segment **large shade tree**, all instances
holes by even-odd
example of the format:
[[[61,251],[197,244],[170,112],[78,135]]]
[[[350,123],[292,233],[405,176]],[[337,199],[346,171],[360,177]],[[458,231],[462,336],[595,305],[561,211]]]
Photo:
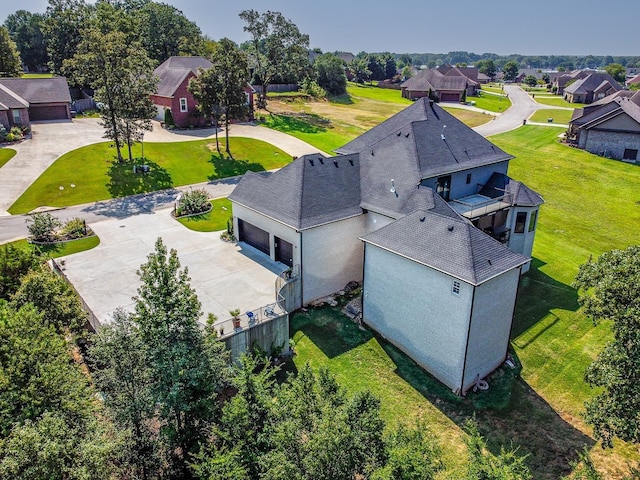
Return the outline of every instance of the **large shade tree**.
[[[47,64],[48,58],[42,32],[41,25],[44,19],[44,15],[39,13],[34,13],[24,10],[19,10],[14,13],[7,16],[4,25],[7,29],[11,37],[15,42],[23,63],[30,71],[34,71]]]
[[[92,8],[82,0],[49,0],[49,4],[43,21],[41,25],[49,59],[49,67],[52,73],[61,75],[64,61],[73,58],[82,39],[82,32],[91,15]]]
[[[590,386],[601,388],[600,392],[586,403],[585,420],[593,426],[595,435],[604,445],[611,448],[616,437],[629,442],[640,443],[640,246],[632,246],[624,250],[614,250],[603,254],[596,260],[591,260],[581,266],[574,285],[581,291],[580,301],[586,313],[596,323],[610,320],[614,339],[607,343],[597,358],[586,370],[585,379]]]
[[[254,10],[244,10],[238,15],[246,24],[243,29],[250,35],[250,41],[246,44],[254,73],[260,83],[261,87],[257,104],[259,108],[266,108],[266,96],[268,87],[276,78],[292,76],[298,80],[309,67],[309,57],[308,53],[309,41],[309,36],[300,32],[297,26],[278,12],[268,11],[261,14]]]
[[[0,26],[0,77],[14,77],[19,76],[22,70],[20,57],[15,42],[10,38],[9,33],[5,27]]]

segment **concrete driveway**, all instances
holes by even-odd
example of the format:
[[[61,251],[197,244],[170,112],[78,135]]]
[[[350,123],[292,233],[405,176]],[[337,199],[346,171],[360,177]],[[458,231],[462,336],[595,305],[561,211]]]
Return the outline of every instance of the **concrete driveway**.
[[[165,247],[176,250],[183,268],[188,267],[191,282],[202,305],[203,321],[209,312],[214,313],[221,321],[230,318],[229,311],[238,308],[242,312],[251,311],[275,302],[275,277],[287,267],[272,261],[251,248],[224,242],[219,238],[220,232],[203,233],[191,231],[170,217],[171,208],[145,214],[103,221],[90,225],[102,242],[94,249],[58,259],[58,264],[63,264],[63,271],[100,323],[108,323],[114,310],[118,307],[133,310],[132,296],[136,295],[140,280],[136,273],[140,265],[146,262],[148,253],[153,253],[157,237],[162,237]]]

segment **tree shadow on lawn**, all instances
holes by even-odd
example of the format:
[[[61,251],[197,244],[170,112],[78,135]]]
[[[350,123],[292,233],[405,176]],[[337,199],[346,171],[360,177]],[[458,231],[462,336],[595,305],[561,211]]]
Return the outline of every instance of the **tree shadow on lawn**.
[[[144,164],[149,167],[149,171],[145,173],[133,173],[134,165],[139,165],[142,163],[137,160],[132,163],[128,162],[121,163],[114,161],[109,169],[108,174],[110,180],[107,186],[109,192],[112,198],[116,198],[167,189],[173,187],[173,182],[171,176],[167,170],[149,159],[145,159]]]
[[[230,177],[234,177],[242,175],[248,171],[260,172],[265,170],[264,166],[259,163],[246,160],[236,159],[225,157],[224,154],[212,154],[212,155],[209,161],[213,166],[216,171],[208,177],[209,181],[217,180]]]
[[[349,94],[342,94],[344,95],[329,96],[328,98],[329,102],[333,104],[346,105],[351,105],[355,103],[352,98]]]
[[[540,269],[546,264],[537,258],[533,258],[531,262],[531,269],[521,278],[518,295],[511,338],[515,339],[534,325],[546,319],[554,319],[540,332],[533,339],[529,340],[529,343],[557,322],[557,318],[551,310],[557,309],[577,312],[579,307],[577,290],[572,287],[556,280],[543,273]],[[517,345],[522,348],[527,345]]]
[[[303,113],[289,113],[287,114],[270,114],[267,118],[267,125],[271,128],[286,133],[296,132],[313,134],[326,132],[327,128],[331,128],[331,122],[330,120],[315,114]]]

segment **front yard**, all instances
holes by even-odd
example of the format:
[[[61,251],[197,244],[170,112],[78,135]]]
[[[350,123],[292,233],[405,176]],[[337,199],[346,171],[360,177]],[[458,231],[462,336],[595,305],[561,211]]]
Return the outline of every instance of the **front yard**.
[[[0,168],[4,165],[12,158],[18,153],[14,150],[9,148],[0,148]]]

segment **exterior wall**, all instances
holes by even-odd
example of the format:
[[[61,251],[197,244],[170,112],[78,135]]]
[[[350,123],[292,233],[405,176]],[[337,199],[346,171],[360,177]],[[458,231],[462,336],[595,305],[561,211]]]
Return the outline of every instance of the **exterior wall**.
[[[289,314],[271,320],[253,325],[243,329],[234,331],[233,335],[222,338],[231,354],[231,360],[235,362],[239,362],[241,354],[250,353],[256,345],[271,355],[273,350],[281,347],[283,353],[289,352]]]
[[[625,148],[640,150],[640,132],[636,133],[626,133],[607,131],[602,131],[594,129],[580,131],[579,146],[592,153],[605,156],[611,158],[622,159]]]
[[[294,229],[275,220],[269,218],[257,212],[236,203],[232,203],[234,232],[238,232],[238,219],[240,218],[268,232],[270,239],[270,258],[275,261],[275,253],[274,238],[278,237],[292,244],[293,246],[293,262],[294,266],[301,264],[300,249],[300,233]],[[282,270],[286,270],[285,265]]]
[[[30,123],[29,113],[27,108],[21,108],[19,109],[9,109],[6,113],[8,121],[8,124],[10,127],[15,126],[28,126]],[[18,121],[14,120],[14,111],[18,111],[20,115],[20,120]]]
[[[408,90],[409,89],[403,88],[402,91],[402,96],[409,99],[413,100],[418,99],[424,97],[428,97],[429,93],[429,91]]]
[[[1,110],[0,113],[0,125],[4,126],[7,130],[11,127],[10,126],[8,118],[8,110]]]
[[[71,120],[71,112],[70,103],[65,102],[63,103],[37,104],[32,104],[29,109],[33,109],[33,114],[29,116],[34,119],[38,116],[44,115],[52,118],[53,119],[64,119]],[[64,108],[64,115],[62,112]]]
[[[515,207],[509,210],[506,227],[511,229],[510,237],[507,245],[509,249],[526,257],[531,259],[533,246],[539,218],[539,207]],[[517,215],[518,211],[527,213],[524,229],[524,233],[516,233],[515,228]],[[530,219],[533,212],[538,212],[533,231],[528,231]],[[530,262],[522,266],[522,273],[525,273],[529,270]]]
[[[361,281],[363,273],[363,245],[359,238],[365,232],[365,214],[302,231],[302,271],[303,305],[336,292],[344,288],[349,281]]]
[[[363,320],[451,389],[455,391],[461,386],[468,325],[473,295],[473,286],[460,281],[460,291],[458,295],[452,293],[453,278],[445,274],[369,244],[365,244],[365,273],[363,295]]]
[[[508,347],[520,273],[518,269],[513,269],[476,287],[476,292],[474,298],[462,389],[463,393],[473,385],[477,378],[482,379],[494,370],[505,360]]]
[[[461,171],[452,174],[450,196],[451,199],[456,199],[477,193],[479,186],[486,183],[494,172],[502,173],[506,175],[508,168],[508,161],[504,161],[499,163]],[[443,174],[436,177],[429,178],[422,181],[421,185],[431,188],[435,191],[438,178],[447,174]],[[466,180],[467,174],[472,174],[471,181],[468,185]]]
[[[164,112],[165,108],[172,109],[172,100],[171,98],[154,95],[152,95],[151,98],[154,105],[156,105],[157,111],[156,120],[163,122],[165,117],[164,116]]]
[[[381,228],[393,222],[395,220],[392,218],[384,215],[369,211],[365,216],[365,230],[363,235],[365,235]]]

